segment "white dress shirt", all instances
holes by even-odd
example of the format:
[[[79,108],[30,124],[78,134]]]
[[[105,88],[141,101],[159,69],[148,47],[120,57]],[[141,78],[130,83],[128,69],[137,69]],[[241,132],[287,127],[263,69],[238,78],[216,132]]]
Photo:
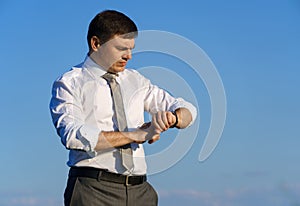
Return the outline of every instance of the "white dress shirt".
[[[117,131],[112,99],[110,89],[108,83],[101,76],[107,72],[94,62],[91,58],[87,57],[83,63],[74,67],[55,81],[53,85],[50,107],[53,123],[62,142],[66,148],[70,150],[68,166],[85,166],[106,169],[112,172],[123,174],[128,174],[122,164],[120,151],[116,148],[107,149],[102,151],[94,151],[99,135],[101,131]],[[194,106],[180,98],[175,98],[171,96],[165,91],[154,85],[152,85],[150,81],[135,70],[127,69],[120,73],[116,80],[120,84],[124,105],[128,128],[132,131],[144,124],[144,111],[151,113],[159,111],[174,111],[178,108],[183,107],[187,108],[192,114],[193,119],[191,123],[196,119],[196,110]],[[138,175],[146,174],[146,166],[144,150],[142,144],[132,143],[134,167],[133,174]]]

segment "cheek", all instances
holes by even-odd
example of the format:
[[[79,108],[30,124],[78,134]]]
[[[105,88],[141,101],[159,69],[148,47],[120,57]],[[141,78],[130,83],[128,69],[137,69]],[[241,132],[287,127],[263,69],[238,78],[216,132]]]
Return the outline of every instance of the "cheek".
[[[103,64],[109,67],[110,66],[112,66],[116,61],[115,62],[116,57],[113,56],[108,53],[103,53],[100,58],[102,63]]]
[[[111,63],[115,63],[115,62],[120,60],[122,56],[119,52],[110,52],[105,54],[107,61],[109,61]]]

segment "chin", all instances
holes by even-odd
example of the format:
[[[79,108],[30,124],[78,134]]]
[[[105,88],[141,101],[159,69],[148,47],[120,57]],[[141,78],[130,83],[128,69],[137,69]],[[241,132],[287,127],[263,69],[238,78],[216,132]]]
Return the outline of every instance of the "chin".
[[[115,73],[121,72],[125,70],[125,67],[118,67],[116,68],[110,68],[109,71]]]

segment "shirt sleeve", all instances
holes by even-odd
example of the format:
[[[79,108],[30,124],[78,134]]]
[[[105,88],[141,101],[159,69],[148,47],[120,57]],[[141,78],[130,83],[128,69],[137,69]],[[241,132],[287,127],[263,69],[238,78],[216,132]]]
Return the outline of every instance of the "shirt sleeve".
[[[60,79],[54,82],[52,90],[52,97],[50,103],[50,110],[52,118],[53,123],[56,129],[57,133],[61,138],[62,142],[67,149],[72,149],[83,150],[87,152],[91,155],[96,155],[96,152],[94,150],[98,141],[98,136],[101,131],[99,128],[86,124],[84,120],[84,114],[82,108],[80,97],[80,91],[73,85],[70,82]]]
[[[151,84],[151,83],[148,79],[144,79],[147,85],[147,89],[146,96],[144,102],[145,111],[149,112],[151,114],[155,113],[159,111],[174,111],[177,109],[181,108],[185,108],[189,110],[191,112],[192,116],[192,120],[188,126],[192,125],[194,122],[197,116],[197,110],[190,102],[186,101],[182,98],[176,98],[172,96],[166,91],[162,89],[155,85]]]

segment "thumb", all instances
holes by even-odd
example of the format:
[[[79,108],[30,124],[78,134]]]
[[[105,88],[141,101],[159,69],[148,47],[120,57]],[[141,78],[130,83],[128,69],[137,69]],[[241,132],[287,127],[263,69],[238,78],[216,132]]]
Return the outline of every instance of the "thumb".
[[[152,139],[147,142],[150,144],[151,144],[155,142],[160,139],[160,135],[155,135]]]

